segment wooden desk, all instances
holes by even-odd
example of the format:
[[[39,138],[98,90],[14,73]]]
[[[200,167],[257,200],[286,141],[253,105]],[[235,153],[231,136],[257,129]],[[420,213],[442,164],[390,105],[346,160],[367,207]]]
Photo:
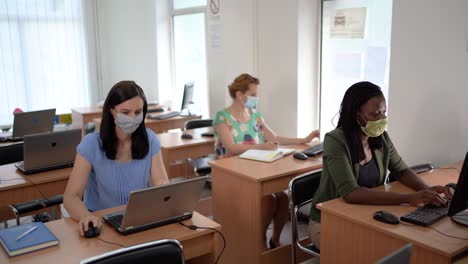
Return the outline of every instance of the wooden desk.
[[[161,144],[161,150],[163,157],[165,167],[168,174],[169,178],[191,175],[193,175],[193,171],[187,172],[187,166],[177,166],[174,162],[183,160],[182,165],[187,165],[185,161],[189,158],[193,159],[202,157],[210,154],[214,154],[214,144],[215,140],[214,137],[205,137],[200,134],[207,132],[213,132],[213,128],[211,126],[206,128],[202,128],[187,130],[185,132],[177,131],[159,134],[157,135]],[[194,136],[192,139],[182,139],[181,136],[184,133]],[[184,168],[181,171],[180,167]]]
[[[24,264],[29,263],[35,264],[40,263],[79,263],[80,260],[114,250],[119,249],[119,246],[106,243],[95,238],[91,239],[87,239],[79,236],[77,222],[70,218],[66,218],[46,223],[49,228],[57,237],[60,241],[60,245],[38,251],[15,257],[9,258],[4,250],[0,248],[0,263],[20,263]],[[99,238],[107,241],[121,244],[125,246],[131,246],[161,239],[176,239],[182,244],[184,253],[186,259],[196,261],[192,263],[213,263],[216,256],[219,254],[222,244],[218,234],[211,230],[191,230],[179,224],[174,224],[152,229],[126,236],[121,235],[115,231],[112,227],[104,222]],[[187,224],[192,224],[203,227],[210,227],[220,230],[222,226],[195,212],[192,219],[184,222]],[[101,215],[123,209],[123,207],[110,209],[96,212],[95,215]]]
[[[73,108],[71,109],[72,113],[72,124],[73,128],[81,128],[82,130],[82,135],[84,135],[85,131],[85,125],[93,121],[93,119],[100,118],[101,118],[102,114],[102,108],[100,108],[96,106],[92,107],[83,107]]]
[[[266,163],[242,159],[235,157],[210,162],[212,169],[212,180],[213,214],[215,221],[222,224],[228,245],[221,263],[291,263],[291,245],[286,245],[264,252],[265,243],[261,220],[262,206],[262,198],[266,195],[286,190],[292,178],[303,173],[322,168],[322,157],[310,158],[305,161],[294,159],[292,154],[271,163]],[[310,147],[309,145],[288,146],[297,149],[304,149]],[[306,258],[303,254],[299,258]]]
[[[468,241],[450,238],[446,237],[427,227],[400,225],[390,225],[373,220],[373,213],[380,210],[386,210],[397,216],[401,216],[417,208],[413,206],[376,206],[347,204],[340,198],[317,205],[321,212],[321,250],[320,263],[357,263],[361,264],[372,263],[398,249],[408,243],[413,243],[413,251],[410,263],[432,264],[439,263],[452,263],[457,255],[468,250]],[[429,185],[444,185],[450,182],[456,182],[460,173],[455,170],[437,170],[422,174],[422,179]],[[468,237],[468,228],[456,224],[446,217],[441,221],[430,226],[444,233],[462,237]],[[412,190],[395,181],[392,185],[391,191],[406,193],[412,192]],[[458,162],[455,167],[460,168],[462,164]],[[383,185],[377,188],[383,189]]]
[[[162,120],[151,119],[147,119],[145,120],[145,124],[146,128],[150,128],[152,130],[156,133],[163,133],[169,131],[167,130],[175,129],[179,128],[182,129],[185,127],[185,123],[190,120],[196,119],[200,119],[202,115],[193,115],[191,116],[178,116]],[[92,120],[96,125],[96,131],[99,130],[99,129],[101,121],[100,117]],[[153,115],[164,114],[162,113],[150,113]]]
[[[63,194],[69,177],[71,173],[72,168],[61,169],[29,175],[25,175],[21,172],[12,164],[8,164],[0,166],[0,221],[2,221],[16,217],[7,206],[12,204],[43,198],[40,193],[41,191],[44,196],[49,197],[54,195]]]

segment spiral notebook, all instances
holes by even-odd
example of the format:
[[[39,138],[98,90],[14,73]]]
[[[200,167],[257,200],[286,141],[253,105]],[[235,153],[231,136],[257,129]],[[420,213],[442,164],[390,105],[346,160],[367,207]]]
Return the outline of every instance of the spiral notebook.
[[[296,149],[284,148],[279,148],[276,150],[258,150],[252,149],[248,150],[240,155],[239,154],[239,158],[247,159],[265,162],[272,162],[290,154],[294,152],[295,150]]]
[[[36,223],[27,224],[4,229],[0,230],[0,241],[9,256],[11,257],[35,251],[45,248],[51,247],[59,244],[59,241],[53,233],[41,222],[34,222]],[[21,235],[37,226],[32,232],[29,232],[25,235]],[[20,238],[18,237],[23,236]]]

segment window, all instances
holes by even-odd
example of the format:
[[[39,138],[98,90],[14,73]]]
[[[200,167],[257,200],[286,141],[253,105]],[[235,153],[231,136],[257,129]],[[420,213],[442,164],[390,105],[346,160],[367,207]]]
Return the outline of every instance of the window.
[[[175,110],[180,109],[182,101],[184,84],[194,81],[194,104],[190,109],[194,112],[207,116],[209,112],[208,105],[207,72],[206,51],[205,18],[206,0],[173,0],[173,19],[172,23],[173,41],[173,51],[174,73],[175,78],[174,82],[175,88],[171,95],[172,106]]]
[[[72,106],[85,106],[89,104],[89,91],[85,37],[83,21],[83,11],[82,0],[0,0],[0,124],[11,124],[13,117],[12,113],[16,106],[26,111],[37,110],[47,108],[56,108],[58,113],[69,113]]]
[[[338,113],[342,99],[346,90],[354,83],[366,80],[379,85],[388,102],[388,86],[390,57],[391,24],[392,18],[392,0],[336,0],[328,1],[322,0],[322,18],[321,73],[321,95],[320,128],[323,135],[336,127],[339,119]]]

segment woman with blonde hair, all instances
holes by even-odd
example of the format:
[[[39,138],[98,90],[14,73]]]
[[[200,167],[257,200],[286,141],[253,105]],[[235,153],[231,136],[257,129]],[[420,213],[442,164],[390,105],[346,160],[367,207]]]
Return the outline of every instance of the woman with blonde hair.
[[[215,137],[216,141],[215,145],[217,157],[222,158],[236,156],[250,149],[268,150],[272,150],[276,149],[278,145],[284,145],[305,144],[320,136],[319,130],[311,132],[306,138],[291,138],[276,135],[272,129],[266,124],[260,112],[255,109],[258,102],[258,87],[260,83],[258,79],[245,73],[238,76],[229,87],[229,92],[233,101],[230,106],[217,112],[213,124],[215,131]],[[279,241],[281,232],[288,218],[288,196],[283,192],[279,192],[271,195],[265,196],[262,204],[264,205],[262,215],[263,228],[266,239],[266,231],[271,221],[273,221],[273,232],[269,244],[270,248],[274,248],[280,245]]]

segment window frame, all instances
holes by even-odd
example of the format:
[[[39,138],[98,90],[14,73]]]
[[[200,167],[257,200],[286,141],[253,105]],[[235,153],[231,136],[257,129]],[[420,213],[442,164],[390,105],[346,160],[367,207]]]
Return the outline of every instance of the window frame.
[[[175,45],[174,18],[177,16],[189,15],[198,14],[204,14],[205,46],[206,76],[205,74],[206,84],[206,92],[208,107],[207,113],[209,114],[209,91],[208,55],[208,50],[207,45],[208,41],[207,26],[208,21],[207,17],[208,15],[207,8],[209,0],[206,1],[208,2],[204,5],[186,8],[174,9],[174,0],[170,0],[170,10],[171,14],[170,25],[170,35],[171,63],[171,86],[177,91],[178,87],[176,87],[176,74],[175,49]]]

